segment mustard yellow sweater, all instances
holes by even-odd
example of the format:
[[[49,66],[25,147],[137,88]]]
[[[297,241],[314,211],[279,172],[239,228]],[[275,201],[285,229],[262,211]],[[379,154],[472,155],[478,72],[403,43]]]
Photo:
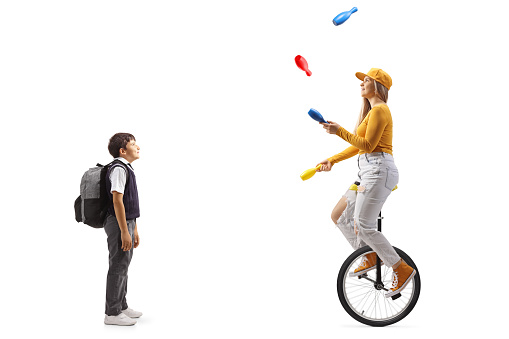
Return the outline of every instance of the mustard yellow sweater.
[[[360,154],[376,152],[385,152],[392,155],[392,133],[393,125],[391,113],[387,105],[383,104],[376,106],[370,110],[362,122],[357,129],[357,136],[340,127],[335,135],[337,135],[352,145],[340,153],[339,153],[327,159],[333,164],[349,158],[355,155]]]

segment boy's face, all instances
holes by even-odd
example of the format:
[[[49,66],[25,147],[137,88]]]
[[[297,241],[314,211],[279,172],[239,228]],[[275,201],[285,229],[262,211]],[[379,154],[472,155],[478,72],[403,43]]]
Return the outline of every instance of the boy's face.
[[[140,157],[139,153],[140,147],[137,145],[135,140],[130,140],[127,144],[125,149],[121,148],[120,151],[120,155],[123,157],[130,163],[137,159],[141,158]]]

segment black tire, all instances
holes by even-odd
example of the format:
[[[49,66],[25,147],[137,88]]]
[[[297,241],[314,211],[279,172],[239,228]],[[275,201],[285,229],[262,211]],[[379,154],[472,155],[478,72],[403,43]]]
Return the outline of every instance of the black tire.
[[[338,294],[340,301],[346,312],[356,320],[362,323],[371,326],[380,327],[393,324],[405,318],[412,310],[416,304],[419,297],[421,285],[419,273],[415,264],[411,258],[403,251],[395,247],[394,248],[398,254],[405,262],[416,270],[416,274],[401,293],[401,297],[394,300],[384,296],[385,290],[377,290],[372,282],[364,278],[354,277],[348,276],[358,265],[365,254],[373,251],[368,245],[357,250],[348,257],[343,264],[338,274],[337,287]],[[381,268],[382,274],[382,280],[386,289],[391,287],[392,268],[388,268],[382,264]],[[376,281],[376,268],[366,274],[366,277]]]

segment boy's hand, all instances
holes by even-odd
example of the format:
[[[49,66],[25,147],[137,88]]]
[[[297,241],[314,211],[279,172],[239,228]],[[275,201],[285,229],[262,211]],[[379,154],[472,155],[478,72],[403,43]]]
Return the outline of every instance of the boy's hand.
[[[139,237],[137,230],[136,228],[134,231],[134,248],[137,248],[138,247],[140,242]]]
[[[129,233],[129,232],[122,231],[121,233],[122,247],[121,247],[123,251],[129,251],[132,247],[132,239],[130,234]]]

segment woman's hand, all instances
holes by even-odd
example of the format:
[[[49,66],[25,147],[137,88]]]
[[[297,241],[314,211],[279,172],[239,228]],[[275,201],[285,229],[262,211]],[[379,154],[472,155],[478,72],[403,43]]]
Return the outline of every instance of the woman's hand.
[[[315,170],[318,172],[325,171],[330,171],[332,167],[332,165],[328,159],[325,160],[319,163],[314,167],[316,167],[321,164],[322,165],[319,169]]]
[[[330,123],[328,124],[319,122],[321,123],[318,124],[321,124],[326,131],[327,133],[332,134],[336,134],[336,133],[341,126],[340,125],[336,123],[331,121],[326,121]]]

